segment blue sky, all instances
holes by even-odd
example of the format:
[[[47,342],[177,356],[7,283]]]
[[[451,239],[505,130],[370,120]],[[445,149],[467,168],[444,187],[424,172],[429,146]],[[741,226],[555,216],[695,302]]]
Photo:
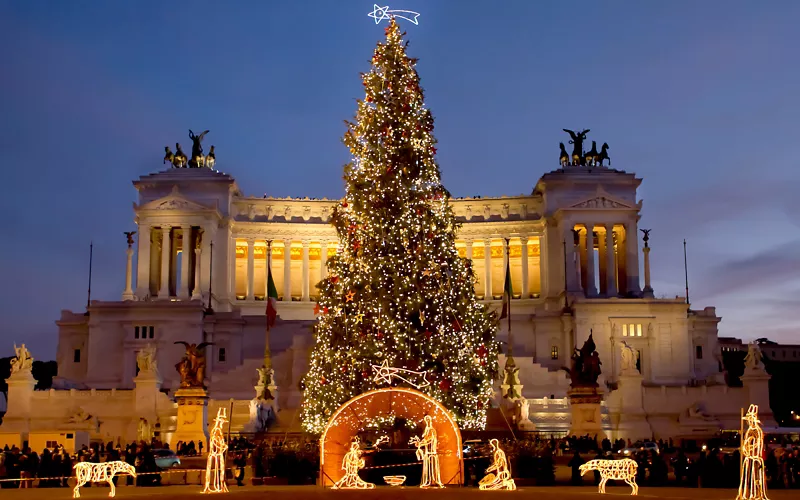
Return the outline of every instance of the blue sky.
[[[800,343],[800,215],[795,197],[800,190],[797,113],[799,108],[796,21],[800,16],[800,2],[678,1],[497,2],[405,0],[389,7],[420,11],[420,26],[404,23],[434,118],[443,182],[455,196],[528,194],[541,174],[555,168],[562,128],[592,128],[590,138],[610,144],[614,166],[643,176],[640,197],[644,199],[642,227],[652,228],[653,283],[657,296],[683,294],[683,238],[688,240],[692,306],[714,305],[723,318],[719,334]],[[124,231],[132,229],[133,178],[160,169],[164,145],[182,141],[188,148],[187,129],[211,130],[206,142],[217,146],[218,168],[234,175],[248,195],[339,197],[343,191],[341,168],[349,156],[340,140],[363,92],[358,73],[368,71],[371,54],[384,29],[367,16],[373,3],[358,1],[253,2],[159,1],[0,1],[0,159],[2,163],[0,265],[3,354],[11,354],[11,343],[27,341],[38,359],[54,357],[59,310],[81,310],[86,300],[88,241],[95,243],[93,298],[118,300],[124,284]]]

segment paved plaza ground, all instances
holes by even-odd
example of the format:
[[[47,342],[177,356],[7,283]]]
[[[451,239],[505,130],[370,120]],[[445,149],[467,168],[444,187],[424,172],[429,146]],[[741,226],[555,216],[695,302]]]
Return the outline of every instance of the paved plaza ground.
[[[444,490],[423,490],[414,487],[402,488],[379,487],[373,490],[333,490],[310,486],[253,486],[237,487],[233,485],[225,496],[237,500],[256,499],[260,500],[343,499],[367,500],[390,499],[435,500],[489,500],[493,498],[529,498],[539,500],[588,500],[601,498],[594,487],[575,487],[565,486],[543,487],[522,487],[513,492],[501,491],[480,491],[475,488],[448,488]],[[736,489],[706,489],[665,487],[661,488],[641,487],[639,498],[651,498],[685,500],[735,500]],[[203,488],[196,486],[133,487],[119,486],[116,497],[121,500],[148,497],[157,497],[181,499],[198,499]],[[33,489],[0,489],[0,497],[4,500],[48,500],[71,499],[72,488],[37,488]],[[770,500],[795,500],[800,498],[800,490],[768,490]],[[108,498],[108,488],[93,487],[81,489],[81,499],[97,499]],[[607,496],[616,497],[630,496],[630,487],[607,486]]]

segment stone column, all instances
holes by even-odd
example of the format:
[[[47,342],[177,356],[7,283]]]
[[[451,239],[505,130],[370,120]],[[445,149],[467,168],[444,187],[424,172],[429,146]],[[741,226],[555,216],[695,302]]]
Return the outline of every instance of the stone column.
[[[310,301],[309,280],[309,252],[310,242],[305,239],[302,243],[302,247],[303,251],[302,256],[302,284],[301,291],[302,289],[302,294],[301,301]]]
[[[191,300],[202,300],[201,277],[201,266],[202,252],[200,248],[195,248],[194,251],[195,256],[194,283],[194,287],[191,296]]]
[[[188,299],[190,293],[189,286],[189,282],[191,263],[191,242],[192,230],[191,226],[184,225],[182,228],[182,241],[181,252],[182,256],[181,261],[181,274],[179,287],[177,295],[182,299]]]
[[[586,290],[586,294],[588,297],[597,296],[597,289],[595,281],[595,270],[594,247],[594,239],[593,224],[586,224],[586,270],[587,274],[586,279],[587,286]]]
[[[641,292],[639,278],[638,248],[637,235],[637,225],[636,221],[632,221],[625,224],[626,236],[626,263],[627,285],[628,292],[638,296]]]
[[[529,283],[528,252],[528,240],[527,236],[520,236],[521,254],[521,275],[522,279],[521,290],[521,299],[526,299],[530,297]]]
[[[131,245],[129,245],[126,252],[127,256],[126,267],[125,289],[122,295],[122,301],[130,301],[134,299],[134,295],[132,287],[132,263],[133,255],[134,251]]]
[[[247,241],[247,293],[246,298],[250,301],[254,300],[254,239],[250,238]]]
[[[607,268],[606,275],[607,281],[606,288],[608,297],[616,297],[618,293],[616,281],[617,275],[614,242],[613,224],[605,224],[606,234],[606,270]]]
[[[138,257],[136,286],[136,296],[141,299],[147,296],[150,292],[149,283],[150,285],[151,231],[151,226],[140,223],[138,227]]]
[[[563,239],[562,243],[566,261],[564,264],[564,272],[566,272],[564,279],[567,289],[565,292],[569,291],[573,291],[577,289],[580,282],[577,277],[575,258],[576,255],[574,241],[574,234],[571,228],[565,224],[562,233]]]
[[[578,229],[578,243],[576,251],[578,255],[579,281],[581,285],[581,290],[585,291],[588,290],[587,274],[587,258],[586,233],[586,229]]]
[[[321,249],[320,254],[320,281],[326,278],[327,274],[327,262],[328,246],[328,242],[324,240],[320,242]]]
[[[646,241],[643,249],[644,263],[644,282],[643,297],[648,298],[653,298],[654,296],[653,290],[651,285],[650,274],[650,260],[649,258],[650,248]]]
[[[284,242],[284,294],[283,301],[291,302],[291,240],[287,238]]]
[[[472,265],[473,253],[473,241],[470,239],[466,239],[465,242],[465,255],[466,259],[470,262],[470,265]]]
[[[505,291],[505,284],[506,274],[507,270],[510,270],[510,245],[509,240],[505,237],[502,238],[503,254],[503,266],[502,273],[503,287],[503,291]],[[513,284],[512,286],[512,292],[513,290]],[[510,298],[513,299],[513,297]]]
[[[491,238],[485,238],[484,240],[485,274],[485,278],[484,282],[485,292],[484,296],[485,300],[492,300],[492,277],[491,254]]]
[[[170,252],[171,248],[170,232],[171,228],[170,226],[161,226],[162,235],[161,252],[162,257],[161,268],[161,284],[158,296],[159,299],[169,299],[169,291],[170,269],[171,256]]]

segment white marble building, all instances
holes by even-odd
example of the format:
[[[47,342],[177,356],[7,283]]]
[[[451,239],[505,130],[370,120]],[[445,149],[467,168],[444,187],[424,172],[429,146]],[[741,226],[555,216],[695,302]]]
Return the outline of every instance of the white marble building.
[[[70,390],[33,395],[35,405],[52,408],[55,401],[64,419],[77,408],[97,414],[110,411],[108,401],[119,398],[120,410],[101,419],[99,435],[131,435],[140,416],[136,404],[137,351],[149,344],[156,346],[161,381],[147,412],[151,423],[156,417],[167,436],[174,427],[174,405],[169,398],[179,384],[174,367],[184,349],[174,341],[213,342],[207,349],[209,390],[213,405],[235,401],[234,428],[243,426],[265,346],[265,305],[267,242],[271,242],[271,269],[280,296],[278,324],[271,331],[270,347],[278,390],[278,429],[300,429],[294,413],[301,399],[299,385],[310,350],[316,284],[326,273],[324,256],[337,252],[337,237],[328,219],[337,200],[256,198],[245,196],[232,176],[207,169],[172,169],[136,179],[138,202],[133,205],[136,244],[128,250],[127,274],[119,302],[93,301],[88,313],[61,311],[58,345],[59,385]],[[601,386],[605,392],[603,425],[610,437],[675,437],[705,434],[721,427],[738,428],[739,409],[753,402],[762,404],[762,417],[769,418],[765,375],[738,389],[725,387],[721,371],[717,316],[713,307],[691,311],[683,298],[654,298],[638,232],[642,203],[636,196],[641,180],[633,174],[604,167],[567,167],[543,174],[528,196],[456,199],[451,202],[463,224],[457,244],[462,255],[472,260],[477,276],[475,293],[496,308],[500,305],[506,259],[510,259],[515,296],[512,305],[513,346],[530,420],[538,430],[566,432],[570,425],[565,397],[569,384],[566,372],[571,352],[593,334],[602,362]],[[636,373],[621,373],[620,341],[632,346],[638,357]],[[509,339],[505,321],[498,336]],[[31,415],[28,427],[39,425]],[[214,314],[205,314],[209,302]]]

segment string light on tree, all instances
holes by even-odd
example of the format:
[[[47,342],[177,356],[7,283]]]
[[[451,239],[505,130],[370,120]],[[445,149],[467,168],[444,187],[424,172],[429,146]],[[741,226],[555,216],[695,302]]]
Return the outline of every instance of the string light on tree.
[[[418,389],[429,386],[430,382],[426,378],[427,372],[421,371],[414,371],[405,369],[390,367],[388,365],[388,361],[385,360],[381,365],[373,365],[372,368],[376,375],[373,381],[377,384],[391,384],[394,377]]]
[[[115,486],[113,480],[116,474],[128,474],[136,478],[136,471],[134,466],[122,461],[111,461],[102,463],[80,462],[74,466],[76,477],[76,485],[73,490],[73,498],[80,498],[80,487],[89,482],[107,482],[110,487],[109,497],[115,497]]]
[[[598,488],[598,492],[602,494],[606,493],[605,486],[608,480],[621,480],[631,486],[632,490],[631,495],[638,495],[638,486],[636,482],[636,475],[638,468],[637,462],[631,459],[612,460],[600,459],[591,460],[581,465],[579,469],[582,475],[589,471],[599,471],[601,478]]]
[[[435,159],[436,153],[432,114],[425,106],[415,59],[406,56],[406,45],[395,17],[390,17],[385,39],[374,51],[371,70],[362,76],[366,96],[358,102],[355,120],[349,123],[344,139],[353,159],[344,169],[346,193],[341,203],[334,208],[331,219],[341,243],[339,252],[327,261],[328,276],[319,283],[319,311],[329,310],[331,314],[318,314],[314,327],[315,344],[304,381],[304,397],[301,409],[303,429],[314,434],[322,433],[330,417],[339,406],[358,395],[380,387],[371,367],[383,364],[404,371],[396,374],[426,373],[427,385],[412,383],[452,412],[462,429],[483,429],[497,371],[496,317],[475,298],[471,264],[459,255],[454,242],[459,228]]]

